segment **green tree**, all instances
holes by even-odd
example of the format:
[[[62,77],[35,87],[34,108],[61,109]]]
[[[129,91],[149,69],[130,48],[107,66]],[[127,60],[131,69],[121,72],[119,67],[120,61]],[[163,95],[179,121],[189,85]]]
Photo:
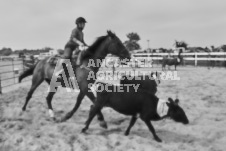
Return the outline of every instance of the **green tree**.
[[[53,48],[49,47],[44,47],[42,50],[45,52],[50,52],[48,51],[53,50]]]
[[[176,39],[174,44],[176,48],[181,47],[185,48],[185,51],[187,49],[188,45],[185,41],[178,41]]]
[[[212,45],[211,46],[212,51],[216,48],[214,47],[216,46]]]
[[[140,36],[136,33],[132,32],[126,35],[129,40],[125,41],[124,44],[129,51],[131,51],[141,49],[140,44],[139,46],[138,41],[140,40]]]
[[[0,55],[6,56],[10,56],[8,55],[12,54],[12,49],[11,48],[7,48],[3,47],[0,51]]]
[[[24,58],[24,54],[21,50],[18,55],[20,59],[21,58]]]
[[[57,50],[57,51],[59,55],[63,55],[64,54],[64,50],[60,49]]]
[[[132,32],[128,34],[127,33],[127,38],[131,41],[135,41],[136,42],[140,40],[140,36],[136,33]]]
[[[222,48],[225,53],[226,51],[226,45],[222,45],[221,48],[221,50]]]

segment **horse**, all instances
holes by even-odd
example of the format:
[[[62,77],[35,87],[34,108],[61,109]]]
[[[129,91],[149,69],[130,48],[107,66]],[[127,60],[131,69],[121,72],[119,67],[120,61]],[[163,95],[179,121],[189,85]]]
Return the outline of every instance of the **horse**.
[[[168,70],[169,68],[169,66],[174,65],[175,66],[175,70],[176,70],[177,65],[181,64],[183,61],[183,57],[181,56],[182,50],[180,50],[177,57],[175,58],[171,58],[163,57],[162,64],[162,70],[165,70],[165,66],[168,65]]]
[[[76,78],[80,91],[78,95],[77,100],[72,110],[63,117],[59,119],[55,118],[51,102],[54,95],[57,91],[49,92],[46,98],[50,116],[52,118],[58,122],[63,122],[67,120],[72,117],[72,115],[76,112],[80,105],[85,95],[93,102],[95,101],[95,97],[88,85],[95,82],[96,78],[87,79],[91,71],[95,76],[99,69],[100,65],[97,65],[99,60],[103,60],[108,54],[112,54],[117,56],[121,59],[130,59],[130,54],[121,41],[113,32],[107,30],[107,35],[99,37],[85,52],[83,56],[82,65],[79,67],[75,67],[75,60],[73,64],[73,68]],[[28,102],[32,96],[32,95],[35,90],[44,80],[51,86],[51,78],[55,76],[54,71],[55,66],[50,65],[48,62],[48,57],[38,62],[35,66],[34,66],[20,75],[19,78],[19,83],[24,78],[33,74],[32,85],[27,95],[24,106],[23,106],[22,110],[25,111],[27,106]],[[101,112],[97,114],[101,126],[106,128],[107,126],[103,116]],[[95,66],[88,66],[90,60],[95,62]],[[57,80],[62,82],[62,78]],[[66,87],[66,85],[62,85],[62,87]]]
[[[180,99],[176,99],[174,102],[171,98],[168,98],[168,101],[163,101],[153,94],[146,92],[139,88],[135,90],[134,87],[129,87],[128,91],[128,86],[124,85],[117,86],[100,82],[96,84],[99,85],[97,89],[97,99],[93,106],[91,107],[88,119],[86,122],[85,127],[81,130],[84,134],[87,130],[92,120],[98,112],[100,112],[103,107],[109,107],[122,114],[132,116],[130,123],[125,133],[126,136],[129,135],[130,130],[136,121],[138,116],[143,120],[153,135],[155,140],[158,142],[162,141],[157,135],[153,126],[150,121],[158,121],[162,119],[169,118],[173,119],[174,121],[179,122],[188,125],[189,121],[183,109],[178,105]],[[103,90],[103,87],[107,88],[107,90]],[[115,90],[120,90],[120,92],[115,92]],[[104,91],[98,91],[102,90]]]

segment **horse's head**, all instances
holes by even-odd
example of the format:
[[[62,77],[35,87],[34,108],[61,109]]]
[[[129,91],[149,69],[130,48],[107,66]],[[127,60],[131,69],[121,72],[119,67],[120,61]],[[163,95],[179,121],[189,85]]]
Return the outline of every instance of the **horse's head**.
[[[131,56],[129,52],[118,37],[113,33],[111,31],[107,31],[108,40],[109,44],[107,52],[108,50],[108,53],[118,56],[121,59],[131,59]]]
[[[168,98],[168,101],[170,101],[166,103],[169,108],[167,115],[169,117],[173,119],[174,121],[183,123],[184,124],[188,124],[189,122],[189,121],[183,109],[178,105],[179,101],[177,98],[174,102],[172,99],[173,98]]]

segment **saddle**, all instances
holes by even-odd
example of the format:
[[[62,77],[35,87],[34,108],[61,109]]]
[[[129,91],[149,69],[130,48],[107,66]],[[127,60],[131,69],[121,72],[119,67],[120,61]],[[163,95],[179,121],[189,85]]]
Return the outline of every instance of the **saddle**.
[[[62,58],[62,56],[57,54],[52,56],[46,61],[51,65],[56,65],[58,60]]]
[[[58,60],[63,58],[64,57],[58,54],[52,56],[47,60],[47,64],[48,63],[53,66],[57,66],[56,65],[58,61]],[[77,58],[77,55],[73,55],[71,60],[72,62],[72,64],[76,62]]]

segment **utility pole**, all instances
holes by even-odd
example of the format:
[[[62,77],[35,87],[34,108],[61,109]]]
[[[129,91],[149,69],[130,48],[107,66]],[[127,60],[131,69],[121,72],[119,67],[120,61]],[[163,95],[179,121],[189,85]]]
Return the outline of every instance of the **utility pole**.
[[[148,48],[149,51],[149,41],[151,40],[147,40]]]

